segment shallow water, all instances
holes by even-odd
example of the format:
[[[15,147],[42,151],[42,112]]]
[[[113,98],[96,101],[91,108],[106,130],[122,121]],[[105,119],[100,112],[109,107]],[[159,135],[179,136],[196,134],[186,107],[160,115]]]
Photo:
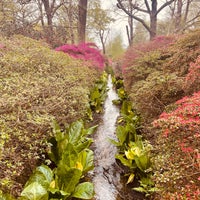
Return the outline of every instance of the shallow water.
[[[109,89],[107,98],[104,105],[104,113],[102,117],[102,121],[100,124],[94,137],[94,144],[95,164],[95,168],[93,172],[93,181],[95,188],[95,194],[96,194],[94,199],[99,200],[116,200],[119,192],[121,188],[120,178],[120,174],[119,170],[116,170],[117,166],[115,160],[115,155],[117,151],[116,147],[110,143],[109,138],[116,139],[115,135],[115,131],[116,127],[115,125],[117,118],[119,115],[119,108],[112,104],[112,100],[117,99],[118,97],[114,89],[112,83],[110,75],[108,81],[108,85],[107,85]]]

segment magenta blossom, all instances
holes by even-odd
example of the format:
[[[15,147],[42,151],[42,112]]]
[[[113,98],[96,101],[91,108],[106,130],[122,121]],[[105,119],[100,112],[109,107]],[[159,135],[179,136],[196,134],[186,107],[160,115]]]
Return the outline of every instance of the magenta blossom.
[[[68,54],[69,55],[75,58],[80,59],[87,61],[93,62],[91,63],[101,69],[105,68],[104,67],[105,62],[105,58],[103,57],[101,53],[98,49],[96,45],[93,43],[82,43],[78,45],[70,44],[66,44],[62,46],[56,48],[55,50],[57,51],[61,51]]]

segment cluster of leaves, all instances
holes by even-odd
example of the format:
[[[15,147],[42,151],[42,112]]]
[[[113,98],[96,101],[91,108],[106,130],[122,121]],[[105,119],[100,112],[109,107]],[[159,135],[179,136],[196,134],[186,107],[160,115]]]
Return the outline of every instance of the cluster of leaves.
[[[127,100],[128,98],[127,92],[125,91],[124,86],[124,82],[122,78],[114,76],[112,76],[112,82],[114,85],[117,92],[117,94],[119,98],[115,100],[113,100],[113,103],[116,105],[122,105],[123,101]]]
[[[50,134],[51,124],[52,120],[56,120],[60,124],[69,123],[81,118],[86,118],[86,113],[89,106],[89,96],[91,88],[100,75],[99,71],[82,61],[70,57],[63,53],[52,50],[44,43],[20,36],[16,36],[12,38],[7,39],[0,37],[0,42],[4,47],[0,49],[0,66],[1,70],[0,79],[0,124],[1,128],[0,141],[0,175],[1,179],[0,188],[5,191],[10,191],[14,196],[18,196],[24,184],[37,164],[38,166],[44,158],[45,150],[47,146],[46,141]]]
[[[157,187],[162,189],[161,195],[163,199],[177,199],[184,200],[182,199],[198,200],[200,193],[200,150],[199,152],[200,138],[200,92],[196,92],[190,97],[185,97],[175,103],[177,107],[174,111],[167,113],[162,113],[159,119],[154,121],[154,125],[160,133],[156,147],[155,162],[155,178]]]
[[[133,109],[132,104],[128,99],[128,97],[124,90],[122,78],[117,80],[113,78],[114,84],[118,92],[120,99],[113,102],[116,104],[121,104],[120,116],[118,119],[118,124],[116,130],[116,134],[118,141],[111,140],[113,144],[117,146],[118,152],[116,155],[116,159],[120,160],[121,163],[128,168],[128,172],[129,176],[127,183],[128,184],[138,179],[140,183],[140,187],[133,188],[134,190],[145,193],[148,195],[153,192],[155,192],[154,184],[151,178],[152,174],[150,157],[150,153],[153,147],[146,141],[144,141],[141,135],[139,135],[140,118]]]
[[[112,141],[118,148],[118,154],[116,154],[116,159],[120,160],[121,163],[129,169],[128,172],[129,176],[127,184],[132,183],[135,179],[140,181],[140,186],[132,189],[137,191],[146,193],[148,195],[153,192],[155,192],[154,183],[151,178],[152,176],[151,164],[150,157],[150,153],[153,147],[148,142],[143,140],[142,136],[137,133],[139,132],[140,116],[136,115],[132,108],[132,105],[130,101],[124,100],[122,104],[120,116],[118,120],[118,125],[116,131],[116,135],[118,139],[118,142]]]
[[[93,112],[97,113],[101,113],[103,109],[103,104],[107,96],[107,82],[108,74],[105,72],[103,72],[103,73],[99,79],[99,80],[96,81],[91,91],[90,92],[89,99],[91,100],[89,101],[90,107],[88,109],[87,114],[90,120],[92,120],[93,119],[92,114]]]
[[[96,126],[85,129],[82,121],[77,121],[70,124],[63,132],[60,128],[57,123],[54,123],[53,129],[54,137],[50,138],[51,150],[49,156],[55,167],[52,169],[46,165],[42,165],[36,168],[36,169],[27,182],[21,194],[19,199],[26,200],[38,200],[42,199],[46,200],[51,199],[62,199],[67,200],[73,197],[80,199],[91,199],[94,194],[94,189],[92,183],[83,181],[84,176],[89,170],[93,169],[93,151],[88,149],[93,140],[87,137],[95,131]]]
[[[56,48],[56,51],[61,51],[75,58],[81,59],[83,60],[92,62],[92,64],[98,67],[102,70],[104,67],[105,59],[97,48],[95,44],[93,43],[82,43],[77,45],[71,44],[66,44],[62,46]]]

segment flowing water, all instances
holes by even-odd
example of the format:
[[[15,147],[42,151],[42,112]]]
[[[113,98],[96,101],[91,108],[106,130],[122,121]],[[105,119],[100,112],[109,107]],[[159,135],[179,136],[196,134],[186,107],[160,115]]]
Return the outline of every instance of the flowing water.
[[[115,125],[117,118],[119,115],[119,108],[112,104],[112,100],[119,99],[114,89],[112,83],[110,75],[108,81],[108,89],[109,89],[107,98],[104,105],[104,113],[102,117],[102,121],[100,124],[94,137],[94,144],[95,164],[95,168],[93,177],[93,181],[95,188],[95,200],[116,200],[119,192],[121,188],[120,178],[120,174],[119,170],[116,170],[117,166],[115,160],[115,155],[117,151],[116,147],[110,143],[109,138],[116,139],[115,135],[115,131],[116,127]]]
[[[120,177],[121,172],[124,173],[123,169],[116,163],[115,156],[117,152],[117,148],[108,140],[111,139],[116,139],[115,132],[116,128],[115,124],[118,117],[120,113],[119,108],[112,104],[112,100],[119,98],[113,87],[110,75],[108,79],[108,84],[107,86],[109,90],[108,95],[104,104],[104,113],[102,119],[98,128],[94,136],[94,140],[93,147],[95,158],[95,166],[94,170],[91,174],[90,179],[91,177],[94,184],[95,190],[95,196],[93,200],[144,200],[146,199],[143,194],[134,191],[131,187],[126,185],[127,177]]]

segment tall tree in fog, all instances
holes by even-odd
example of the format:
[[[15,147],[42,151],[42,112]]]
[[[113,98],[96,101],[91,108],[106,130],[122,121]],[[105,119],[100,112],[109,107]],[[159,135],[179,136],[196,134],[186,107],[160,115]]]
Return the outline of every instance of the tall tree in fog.
[[[87,11],[87,6],[88,0],[79,0],[78,9],[78,39],[79,43],[84,42],[85,42],[86,32],[86,27]]]
[[[157,32],[157,18],[159,13],[165,8],[175,1],[176,0],[171,0],[167,1],[158,7],[158,1],[156,0],[117,0],[117,7],[122,10],[129,16],[137,21],[141,23],[148,32],[150,37],[150,39],[152,39],[156,36]],[[149,17],[149,23],[147,23],[144,19],[143,15],[148,15]],[[131,11],[130,13],[130,9],[128,9],[128,5],[132,7]]]

